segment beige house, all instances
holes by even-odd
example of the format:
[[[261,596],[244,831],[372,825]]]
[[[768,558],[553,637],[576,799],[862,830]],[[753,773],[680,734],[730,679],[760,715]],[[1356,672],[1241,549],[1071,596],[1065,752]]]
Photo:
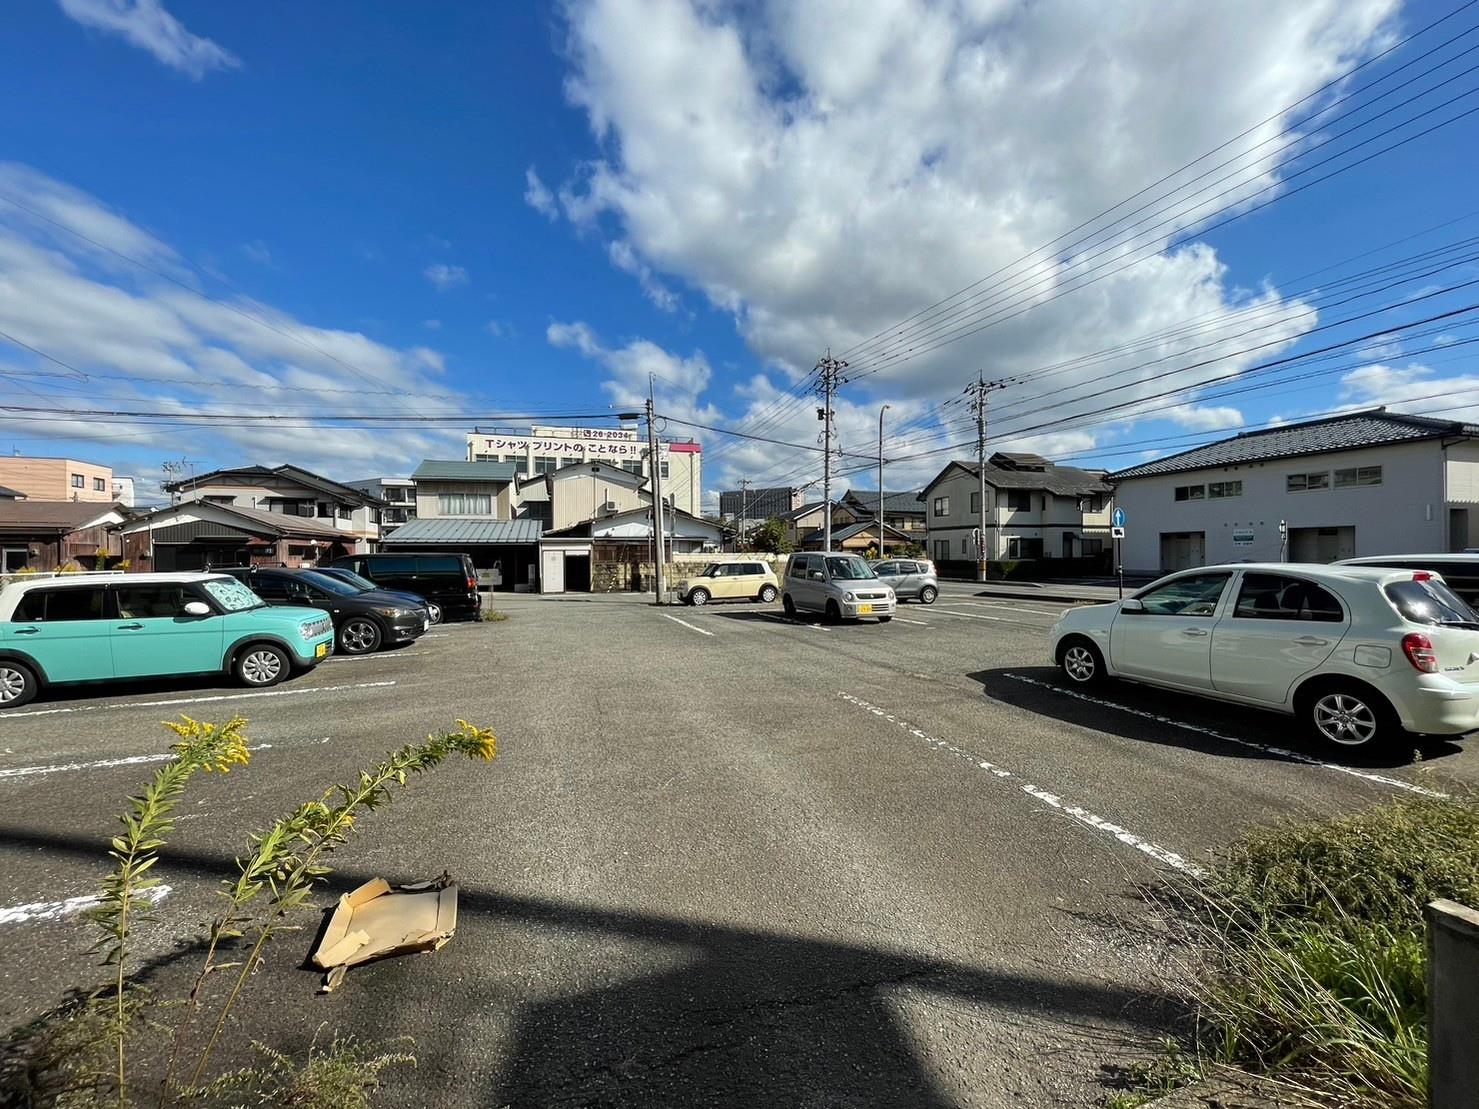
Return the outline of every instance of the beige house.
[[[449,518],[488,520],[509,520],[514,518],[513,485],[517,470],[511,463],[431,459],[423,461],[411,475],[415,490],[415,518],[423,520]]]
[[[808,536],[819,530],[824,530],[826,519],[825,505],[819,501],[806,504],[779,517],[786,528],[786,537],[795,548],[799,549]],[[834,531],[860,522],[862,518],[856,511],[845,504],[835,501],[831,503],[832,523]]]
[[[0,485],[16,491],[32,500],[55,502],[82,502],[115,503],[112,468],[68,458],[5,456],[0,458]]]
[[[1113,488],[1100,473],[1057,465],[1034,454],[996,452],[986,462],[985,541],[977,538],[981,522],[980,471],[975,462],[951,461],[919,494],[927,513],[927,554],[937,563],[973,564],[984,555],[989,562],[1038,562],[1049,559],[1100,560],[1110,549]]]
[[[536,504],[546,506],[535,515],[544,520],[546,532],[563,530],[584,522],[647,506],[652,503],[651,492],[643,475],[606,462],[589,462],[569,465],[518,482],[518,495],[530,507]]]
[[[164,489],[181,501],[203,501],[220,506],[314,519],[326,526],[332,533],[353,535],[355,553],[376,549],[380,535],[381,498],[289,464],[274,467],[248,466],[217,470],[165,485]]]

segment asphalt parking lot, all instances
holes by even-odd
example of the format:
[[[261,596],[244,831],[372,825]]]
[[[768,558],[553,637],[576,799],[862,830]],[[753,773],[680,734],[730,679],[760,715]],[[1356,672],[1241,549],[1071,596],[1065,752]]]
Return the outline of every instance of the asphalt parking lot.
[[[96,980],[76,902],[96,885],[113,814],[169,748],[160,719],[249,717],[253,765],[194,783],[159,871],[170,890],[137,938],[160,988],[185,979],[192,962],[176,944],[210,913],[214,889],[251,831],[396,746],[464,718],[498,732],[497,762],[449,764],[364,821],[318,904],[374,874],[406,882],[450,871],[462,886],[458,935],[440,952],[358,968],[335,994],[317,995],[318,975],[300,968],[318,918],[282,940],[254,981],[232,1052],[254,1037],[301,1050],[322,1026],[376,1040],[412,1035],[418,1068],[388,1075],[386,1105],[1089,1105],[1102,1095],[1101,1072],[1154,1043],[1176,1012],[1166,954],[1136,894],[1141,884],[1192,867],[1249,822],[1356,807],[1396,793],[1463,789],[1479,780],[1475,742],[1441,743],[1359,764],[1332,761],[1280,718],[1130,687],[1068,692],[1045,660],[1045,634],[1062,605],[991,599],[952,583],[933,607],[906,605],[890,625],[788,622],[775,605],[658,609],[635,597],[498,597],[508,622],[439,626],[412,647],[357,659],[337,658],[276,689],[251,693],[216,682],[72,691],[0,716],[0,1017],[9,1025],[43,1012],[67,986]]]

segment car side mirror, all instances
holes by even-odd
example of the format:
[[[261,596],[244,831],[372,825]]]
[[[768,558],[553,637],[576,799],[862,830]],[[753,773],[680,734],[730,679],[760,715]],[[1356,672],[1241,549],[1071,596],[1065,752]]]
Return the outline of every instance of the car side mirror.
[[[183,608],[183,614],[192,617],[204,617],[212,614],[212,610],[206,603],[199,601],[188,601]]]
[[[1119,612],[1126,614],[1143,614],[1145,610],[1143,602],[1135,598],[1129,598],[1121,602]]]

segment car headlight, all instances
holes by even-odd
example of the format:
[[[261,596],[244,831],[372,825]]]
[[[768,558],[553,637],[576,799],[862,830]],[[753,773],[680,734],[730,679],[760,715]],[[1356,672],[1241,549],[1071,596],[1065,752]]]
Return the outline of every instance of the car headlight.
[[[397,607],[384,607],[373,610],[378,614],[393,619],[409,617],[415,615],[408,609]]]
[[[844,592],[844,600],[850,603],[856,600],[855,594],[850,591]]]

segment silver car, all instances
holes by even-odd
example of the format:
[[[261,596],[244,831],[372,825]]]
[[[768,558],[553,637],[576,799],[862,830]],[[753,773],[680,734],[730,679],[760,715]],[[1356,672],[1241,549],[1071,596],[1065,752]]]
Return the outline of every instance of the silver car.
[[[822,613],[827,621],[834,623],[845,618],[876,617],[882,624],[892,620],[897,605],[893,589],[876,577],[869,565],[859,556],[845,552],[795,553],[789,558],[783,583],[783,606],[787,615],[793,617],[803,611]]]
[[[931,561],[920,559],[895,558],[871,563],[872,568],[879,579],[891,587],[899,600],[914,599],[926,604],[934,604],[939,592],[935,568]]]

